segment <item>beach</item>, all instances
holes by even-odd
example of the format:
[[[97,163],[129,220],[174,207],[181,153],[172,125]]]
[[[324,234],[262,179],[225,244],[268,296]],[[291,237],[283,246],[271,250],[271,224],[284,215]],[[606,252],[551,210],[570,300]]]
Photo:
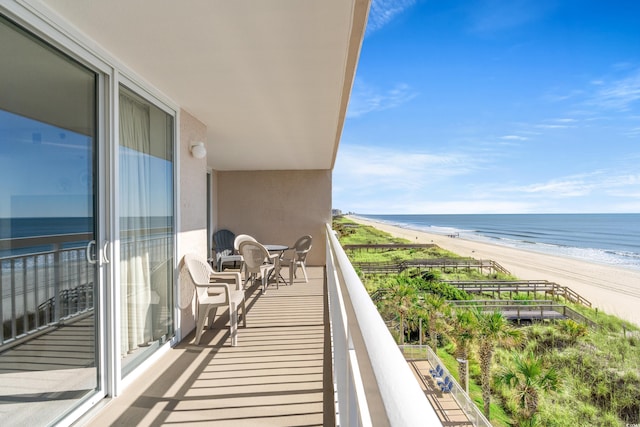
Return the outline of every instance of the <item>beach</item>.
[[[414,243],[431,243],[462,256],[495,261],[505,268],[515,276],[523,280],[546,280],[570,288],[592,303],[593,306],[606,313],[614,315],[640,326],[640,271],[530,251],[443,235],[423,232],[350,216],[349,218],[358,223],[371,226],[397,237],[404,238]]]

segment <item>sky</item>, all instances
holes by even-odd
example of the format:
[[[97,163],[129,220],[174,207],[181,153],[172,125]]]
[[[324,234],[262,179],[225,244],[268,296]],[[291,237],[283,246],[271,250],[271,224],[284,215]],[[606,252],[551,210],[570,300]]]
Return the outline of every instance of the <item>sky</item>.
[[[0,218],[37,217],[88,217],[93,215],[94,192],[93,141],[90,137],[35,120],[0,110],[0,191]],[[121,193],[120,206],[121,216],[136,216],[148,214],[141,207],[148,209],[152,216],[170,216],[173,208],[173,199],[168,189],[172,188],[173,162],[120,146]],[[127,165],[136,171],[125,176]],[[144,199],[148,204],[136,202],[144,197],[140,194],[147,194]],[[139,185],[144,189],[141,193],[138,189]]]
[[[587,213],[640,212],[640,1],[541,0],[373,0],[333,175],[333,207],[346,212],[369,214]]]

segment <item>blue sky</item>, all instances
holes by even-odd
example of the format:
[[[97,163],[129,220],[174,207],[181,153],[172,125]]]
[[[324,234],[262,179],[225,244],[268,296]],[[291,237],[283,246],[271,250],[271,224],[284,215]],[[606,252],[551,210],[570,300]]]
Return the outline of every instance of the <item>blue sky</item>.
[[[351,99],[333,175],[333,208],[362,213],[527,213],[640,212],[640,1],[538,0],[373,0]]]
[[[90,137],[38,121],[0,110],[0,218],[33,217],[85,217],[93,215],[93,142]],[[172,189],[173,162],[126,148],[120,147],[120,159],[121,183],[125,190],[120,193],[123,197],[120,206],[122,216],[138,216],[140,204],[127,204],[124,197],[128,194],[131,200],[138,200],[141,196],[137,188],[139,175],[134,173],[132,178],[124,178],[125,160],[132,162],[135,169],[141,163],[144,170],[145,188],[150,205],[148,208],[152,216],[170,216],[173,206],[173,199],[167,196],[167,189]]]

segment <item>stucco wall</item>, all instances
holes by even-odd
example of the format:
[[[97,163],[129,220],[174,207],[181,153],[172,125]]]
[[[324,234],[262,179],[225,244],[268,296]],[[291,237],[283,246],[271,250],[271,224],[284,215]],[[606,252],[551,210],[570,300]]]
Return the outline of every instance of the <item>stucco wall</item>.
[[[291,245],[302,235],[310,234],[313,238],[313,246],[307,258],[307,265],[325,265],[325,255],[324,224],[331,221],[331,170],[302,170],[298,171],[217,171],[217,196],[214,208],[217,212],[216,230],[226,228],[237,234],[250,234],[263,244],[284,244]]]
[[[195,159],[190,152],[190,144],[195,141],[206,141],[206,126],[182,109],[180,113],[179,170],[179,197],[178,250],[178,268],[180,272],[183,255],[192,251],[207,257],[206,202],[206,159]],[[181,322],[180,327],[183,336],[195,328],[194,306],[181,310]],[[176,280],[180,281],[179,275]],[[180,288],[179,283],[175,285]]]

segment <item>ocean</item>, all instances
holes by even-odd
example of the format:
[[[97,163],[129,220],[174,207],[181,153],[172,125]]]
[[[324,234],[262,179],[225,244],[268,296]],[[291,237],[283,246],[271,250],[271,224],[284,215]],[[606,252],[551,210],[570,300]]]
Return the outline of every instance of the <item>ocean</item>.
[[[353,215],[368,219],[378,221],[405,228],[437,234],[458,234],[462,238],[487,242],[495,244],[616,266],[640,270],[640,214],[467,214],[453,215]]]
[[[37,238],[46,236],[65,235],[81,233],[94,233],[94,219],[90,217],[47,217],[21,218],[0,218],[0,259],[11,256],[50,250],[50,246],[37,246]],[[173,218],[161,216],[144,218],[134,217],[123,217],[120,222],[121,232],[147,228],[163,230],[172,226]],[[33,246],[16,248],[12,243],[12,239],[24,239],[33,238]],[[65,243],[60,247],[67,248],[87,246],[87,240],[79,240],[75,242]]]

